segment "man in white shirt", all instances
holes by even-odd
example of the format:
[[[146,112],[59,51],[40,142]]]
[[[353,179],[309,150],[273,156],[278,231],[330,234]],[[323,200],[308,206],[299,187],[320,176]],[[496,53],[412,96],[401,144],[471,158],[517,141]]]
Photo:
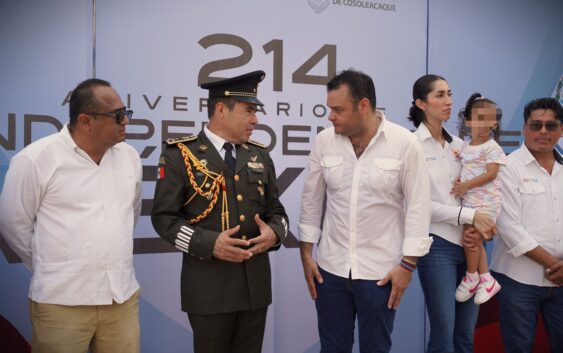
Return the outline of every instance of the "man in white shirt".
[[[142,167],[137,151],[125,142],[125,128],[133,112],[126,109],[118,94],[106,80],[89,79],[79,84],[73,91],[69,103],[69,121],[60,132],[41,139],[29,145],[12,158],[0,198],[0,229],[5,240],[33,273],[29,293],[33,351],[65,353],[78,352],[140,352],[140,332],[138,314],[139,285],[135,277],[133,265],[133,230],[140,213]]]
[[[541,311],[549,337],[552,352],[563,352],[563,264],[563,157],[555,150],[555,146],[562,135],[563,109],[554,98],[541,98],[529,102],[524,110],[524,124],[523,128],[524,144],[508,156],[506,165],[499,174],[503,193],[502,210],[497,222],[499,235],[495,241],[491,266],[495,273],[495,277],[502,287],[498,298],[500,306],[500,323],[505,352],[531,352],[534,341],[538,311]]]
[[[331,110],[329,119],[334,126],[319,133],[309,157],[308,174],[303,191],[299,227],[301,255],[306,281],[312,298],[316,304],[322,352],[351,352],[354,338],[354,323],[357,316],[360,333],[360,351],[365,352],[388,352],[391,347],[391,335],[395,312],[410,281],[418,257],[427,254],[432,241],[428,234],[430,218],[430,191],[427,165],[421,148],[415,136],[406,129],[388,121],[382,112],[377,111],[374,83],[370,77],[358,71],[346,70],[334,77],[327,85],[327,104]],[[326,192],[326,212],[321,226],[323,198]],[[315,243],[317,247],[316,262],[312,254]]]

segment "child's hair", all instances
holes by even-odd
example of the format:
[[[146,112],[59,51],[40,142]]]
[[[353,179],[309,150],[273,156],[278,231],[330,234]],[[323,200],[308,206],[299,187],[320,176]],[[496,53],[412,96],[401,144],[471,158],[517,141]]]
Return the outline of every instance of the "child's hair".
[[[471,120],[472,116],[472,110],[475,108],[481,108],[489,104],[497,106],[496,102],[495,102],[490,99],[483,97],[480,93],[476,92],[471,95],[467,101],[464,109],[460,110],[458,116],[460,120],[459,125],[459,129],[462,137],[467,133],[466,121]],[[497,127],[492,130],[493,134],[493,138],[498,142],[500,135],[500,123],[502,116],[502,110],[497,107],[496,112],[496,117]]]

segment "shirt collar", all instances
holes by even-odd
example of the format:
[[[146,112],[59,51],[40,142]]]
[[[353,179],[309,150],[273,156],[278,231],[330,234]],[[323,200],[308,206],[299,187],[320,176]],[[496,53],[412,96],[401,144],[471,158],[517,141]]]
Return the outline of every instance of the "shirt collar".
[[[527,147],[525,143],[522,143],[521,149],[522,149],[525,164],[529,164],[536,161],[535,157],[533,156]],[[555,148],[553,151],[554,157],[557,163],[561,165],[563,165],[563,157]]]
[[[204,132],[207,137],[212,144],[219,153],[223,150],[223,146],[225,142],[229,142],[217,135],[210,130],[209,130],[207,123],[204,127]]]
[[[381,134],[385,137],[387,138],[389,133],[389,125],[387,124],[387,120],[383,111],[378,110],[377,113],[377,115],[381,118],[381,122],[379,126],[378,130],[374,138]]]
[[[422,141],[426,141],[428,139],[433,138],[431,134],[428,129],[424,123],[421,123],[417,129],[419,135],[422,139]],[[444,138],[448,143],[452,143],[453,139],[452,135],[443,127],[442,129],[442,133]]]
[[[65,143],[66,144],[75,151],[80,149],[72,137],[70,133],[70,128],[66,122],[63,127],[60,131],[59,133]]]

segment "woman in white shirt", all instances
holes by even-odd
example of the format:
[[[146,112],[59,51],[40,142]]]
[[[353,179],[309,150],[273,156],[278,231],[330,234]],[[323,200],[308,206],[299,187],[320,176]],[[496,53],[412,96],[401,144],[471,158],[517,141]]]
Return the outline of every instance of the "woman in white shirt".
[[[418,260],[418,272],[425,298],[430,324],[430,336],[426,353],[442,352],[473,353],[473,335],[478,313],[478,306],[471,301],[462,303],[456,302],[454,295],[457,285],[466,272],[466,262],[462,245],[462,224],[473,224],[472,233],[476,228],[483,234],[490,235],[494,234],[494,223],[486,216],[469,208],[459,206],[461,201],[449,192],[454,182],[460,175],[461,167],[459,155],[463,142],[460,138],[451,135],[443,126],[450,116],[452,102],[450,89],[446,80],[438,75],[425,75],[418,79],[413,85],[413,100],[408,117],[417,128],[415,132],[423,148],[429,168],[431,189],[432,211],[430,234],[434,240],[429,253]]]

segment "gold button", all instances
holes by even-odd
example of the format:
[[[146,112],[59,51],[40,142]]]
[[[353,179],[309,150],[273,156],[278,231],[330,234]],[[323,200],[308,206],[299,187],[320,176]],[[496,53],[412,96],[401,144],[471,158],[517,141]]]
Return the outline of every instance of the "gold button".
[[[241,239],[243,240],[247,240],[249,238],[245,235],[243,235]]]
[[[244,222],[246,218],[245,217],[244,215],[240,215],[239,220],[242,222]]]
[[[238,194],[237,197],[236,197],[239,202],[243,200],[243,199],[242,195]]]
[[[240,175],[235,175],[234,178],[235,181],[238,181],[240,177],[238,176]]]

